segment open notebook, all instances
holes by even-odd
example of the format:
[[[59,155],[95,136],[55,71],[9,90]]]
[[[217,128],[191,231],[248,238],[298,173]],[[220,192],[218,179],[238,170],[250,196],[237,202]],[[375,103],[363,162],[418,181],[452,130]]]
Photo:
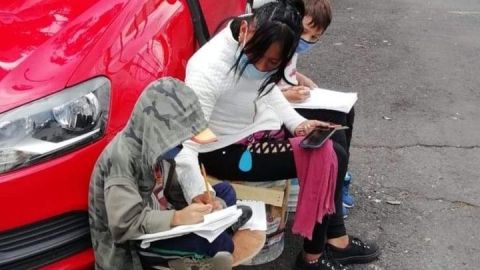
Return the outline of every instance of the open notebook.
[[[191,233],[194,233],[206,239],[210,242],[212,242],[225,230],[238,220],[242,212],[235,205],[230,207],[217,211],[211,213],[204,216],[204,221],[197,224],[177,226],[169,230],[156,233],[143,235],[137,238],[137,240],[142,240],[141,245],[142,248],[148,248],[151,242],[180,236]]]
[[[292,107],[302,109],[324,109],[338,111],[346,113],[349,113],[351,109],[356,102],[358,98],[357,93],[353,92],[348,92],[348,93],[317,88],[310,90],[310,97],[305,101],[301,103],[291,103]]]
[[[204,221],[201,223],[189,225],[184,225],[175,227],[169,230],[156,233],[143,235],[137,238],[137,240],[142,240],[141,245],[142,248],[148,248],[151,242],[172,238],[192,233],[194,233],[212,242],[223,232],[238,220],[238,219],[242,213],[236,205],[217,211],[211,213],[204,216]],[[252,207],[252,216],[248,222],[239,229],[241,230],[245,229],[266,231],[267,230],[265,206],[264,202],[250,201],[237,201],[237,205],[246,205]]]

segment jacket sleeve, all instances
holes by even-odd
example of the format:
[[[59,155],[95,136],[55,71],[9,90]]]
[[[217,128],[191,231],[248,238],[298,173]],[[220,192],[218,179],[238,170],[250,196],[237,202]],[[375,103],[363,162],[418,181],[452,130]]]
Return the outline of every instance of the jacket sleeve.
[[[186,201],[190,204],[193,198],[205,192],[206,190],[204,180],[200,170],[198,159],[198,152],[189,147],[188,143],[184,143],[184,147],[181,152],[177,155],[175,159],[176,165],[176,171],[179,183],[181,187]],[[214,192],[210,185],[209,190]]]
[[[272,107],[283,123],[293,135],[296,127],[303,122],[307,120],[295,111],[295,110],[287,100],[278,87],[279,86],[274,86],[274,88],[268,95],[268,102]]]
[[[170,225],[174,214],[174,210],[153,210],[143,202],[139,193],[138,189],[134,183],[128,179],[122,178],[116,178],[107,180],[104,190],[105,203],[108,221],[108,226],[113,238],[116,243],[122,243],[129,240],[132,240],[144,234],[154,233],[170,229]]]

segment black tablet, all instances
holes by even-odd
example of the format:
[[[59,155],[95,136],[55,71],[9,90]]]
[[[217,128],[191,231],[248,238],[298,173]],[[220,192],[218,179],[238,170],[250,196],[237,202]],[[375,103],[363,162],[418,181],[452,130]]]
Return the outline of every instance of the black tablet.
[[[338,126],[340,127],[332,128],[316,128],[311,132],[300,142],[300,146],[303,148],[311,149],[312,148],[318,148],[322,146],[324,142],[328,139],[338,130],[342,130],[347,128],[349,127],[342,126]]]

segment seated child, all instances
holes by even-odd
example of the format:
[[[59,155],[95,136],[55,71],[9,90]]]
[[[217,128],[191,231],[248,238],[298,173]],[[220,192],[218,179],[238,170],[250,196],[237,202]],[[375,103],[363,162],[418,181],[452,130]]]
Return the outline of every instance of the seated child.
[[[216,203],[211,204],[195,203],[178,210],[160,210],[158,202],[152,194],[155,184],[155,164],[161,160],[173,159],[178,151],[182,142],[191,138],[201,143],[209,141],[213,135],[205,131],[207,124],[195,94],[181,82],[171,78],[166,78],[152,83],[142,94],[136,104],[130,119],[125,127],[107,146],[98,159],[93,172],[89,189],[89,222],[97,269],[142,269],[135,239],[142,235],[167,230],[175,226],[201,222],[204,215],[210,213],[214,207],[222,207]],[[165,245],[165,240],[151,245],[151,251],[158,252],[170,249],[181,255],[198,259],[205,258],[203,262],[216,269],[231,269],[233,246],[232,237],[225,232],[212,243],[193,234],[179,237]],[[216,191],[229,197],[228,203],[236,202],[230,186],[217,187]],[[204,134],[210,134],[206,140],[198,141]]]
[[[299,54],[303,54],[316,44],[328,27],[332,19],[332,13],[329,0],[303,0],[305,7],[305,15],[302,22],[303,26],[303,32],[295,54],[286,69],[285,73],[286,81],[281,81],[278,85],[289,102],[294,103],[300,103],[309,98],[311,89],[319,87],[308,77],[298,71],[296,67]],[[313,119],[335,123],[350,127],[345,131],[335,133],[331,139],[341,144],[349,155],[349,150],[352,134],[354,118],[354,108],[347,114],[338,111],[319,109],[297,109],[297,112],[308,119]],[[343,210],[345,218],[348,211],[345,207],[349,208],[354,206],[354,199],[349,193],[349,186],[352,178],[350,172],[347,172],[342,190],[344,207]]]

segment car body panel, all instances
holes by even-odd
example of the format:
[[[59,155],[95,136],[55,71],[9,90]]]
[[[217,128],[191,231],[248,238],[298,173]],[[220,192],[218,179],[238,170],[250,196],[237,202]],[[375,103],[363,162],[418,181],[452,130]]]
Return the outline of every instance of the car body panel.
[[[0,56],[0,112],[4,112],[24,104],[64,89],[69,79],[79,64],[107,29],[113,18],[117,16],[122,7],[122,2],[118,1],[117,5],[105,4],[106,1],[46,1],[44,6],[40,0],[37,5],[34,1],[28,1],[8,14],[2,6],[2,20],[1,36],[10,37]],[[39,15],[40,19],[31,14],[47,12],[47,9],[54,9],[47,15]],[[90,7],[80,6],[80,2],[85,2]],[[50,21],[48,27],[44,21]],[[27,41],[32,40],[31,47]]]
[[[229,20],[234,16],[242,14],[246,8],[247,1],[233,1],[203,0],[199,0],[202,10],[205,16],[205,20],[210,34],[212,36],[218,32],[225,24]],[[232,13],[232,9],[237,12]]]
[[[93,251],[91,248],[84,251],[78,253],[74,255],[62,260],[48,265],[40,268],[39,270],[88,270],[92,269],[92,257]]]
[[[165,76],[172,76],[183,80],[187,60],[193,53],[195,49],[195,44],[192,26],[186,27],[184,21],[189,22],[190,18],[185,5],[178,1],[154,1],[150,0],[141,5],[128,5],[122,13],[110,27],[109,34],[102,37],[83,62],[79,66],[75,74],[70,80],[68,84],[73,85],[82,81],[86,78],[102,75],[106,76],[112,81],[112,93],[111,112],[107,133],[111,134],[119,131],[124,125],[132,110],[133,106],[141,92],[148,84],[157,78]],[[162,14],[171,14],[171,16],[162,16]]]
[[[0,215],[3,219],[0,223],[0,232],[19,227],[67,212],[87,209],[88,183],[93,166],[96,161],[95,155],[99,155],[107,143],[107,139],[105,138],[82,148],[81,151],[75,151],[70,153],[24,169],[3,174],[0,179]]]

